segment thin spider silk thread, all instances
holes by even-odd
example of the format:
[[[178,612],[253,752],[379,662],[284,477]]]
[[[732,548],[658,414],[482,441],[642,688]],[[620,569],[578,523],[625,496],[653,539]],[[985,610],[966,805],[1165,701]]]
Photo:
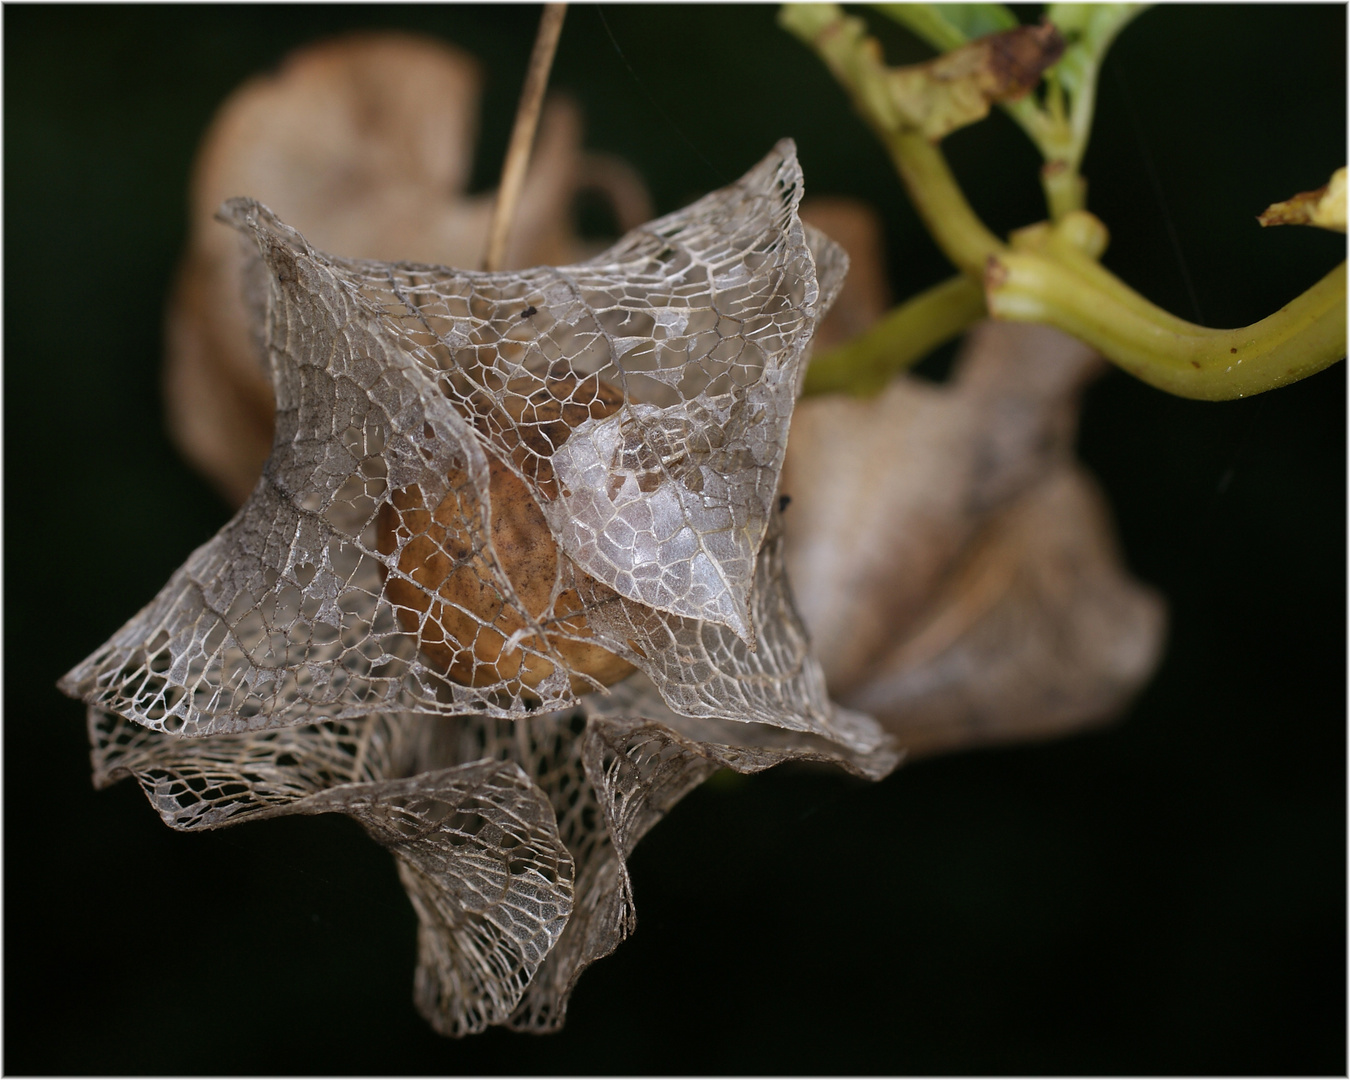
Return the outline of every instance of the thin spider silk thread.
[[[700,161],[707,166],[717,182],[718,186],[727,186],[732,180],[708,158],[694,141],[655,97],[630,63],[626,55],[620,46],[605,16],[602,6],[596,5],[595,10],[602,26],[615,52],[630,75],[651,104],[669,126],[689,147]]]
[[[1169,210],[1159,175],[1123,74],[1122,66],[1118,63],[1110,63],[1114,78],[1121,93],[1123,106],[1136,142],[1149,184],[1160,212],[1186,290],[1193,309],[1195,321],[1201,325],[1207,325],[1204,317],[1196,288],[1179,239],[1174,220]]]
[[[1206,325],[1197,290],[1185,256],[1173,218],[1169,211],[1159,174],[1120,64],[1109,61],[1117,87],[1120,91],[1124,110],[1136,142],[1149,184],[1158,207],[1186,290],[1197,322]],[[1191,532],[1194,537],[1210,535],[1220,502],[1229,494],[1237,477],[1241,461],[1250,449],[1255,432],[1267,405],[1269,395],[1258,395],[1238,430],[1230,434],[1218,476],[1193,521]],[[1180,399],[1173,399],[1171,405],[1173,410],[1184,410],[1189,406]]]

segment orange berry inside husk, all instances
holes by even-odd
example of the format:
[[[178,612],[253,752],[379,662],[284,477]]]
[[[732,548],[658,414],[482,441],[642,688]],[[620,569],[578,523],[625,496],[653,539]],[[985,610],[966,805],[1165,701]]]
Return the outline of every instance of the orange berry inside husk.
[[[385,592],[406,632],[419,634],[423,661],[462,685],[481,687],[515,683],[526,695],[555,671],[553,656],[563,664],[575,695],[618,682],[636,670],[630,663],[593,642],[582,598],[575,586],[560,590],[560,553],[532,489],[503,458],[533,479],[542,499],[551,500],[558,493],[549,458],[581,422],[610,415],[623,403],[622,393],[591,375],[587,378],[515,379],[474,422],[503,456],[488,452],[491,549],[515,592],[520,608],[496,587],[489,553],[474,539],[483,537],[482,511],[462,469],[448,472],[448,493],[430,510],[417,485],[395,491],[378,516],[378,548],[386,556],[400,550],[396,574],[386,575]],[[586,593],[605,592],[604,586],[573,568]],[[543,628],[507,645],[514,635],[531,627],[531,622]]]

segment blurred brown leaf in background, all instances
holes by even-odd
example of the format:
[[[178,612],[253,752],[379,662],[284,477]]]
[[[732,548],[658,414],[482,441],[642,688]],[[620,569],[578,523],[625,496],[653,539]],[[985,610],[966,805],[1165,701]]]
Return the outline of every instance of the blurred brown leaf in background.
[[[835,700],[875,715],[911,755],[1062,733],[1117,715],[1153,672],[1162,652],[1166,606],[1157,594],[1130,578],[1117,551],[1108,507],[1094,480],[1074,460],[1080,391],[1105,365],[1090,349],[1054,329],[1034,325],[986,322],[970,333],[948,384],[903,375],[873,400],[834,395],[800,401],[794,419],[781,489],[792,501],[784,517],[790,580]],[[815,340],[818,352],[860,334],[887,310],[885,276],[876,214],[861,204],[834,199],[806,201],[802,218],[832,234],[850,254],[850,275]]]

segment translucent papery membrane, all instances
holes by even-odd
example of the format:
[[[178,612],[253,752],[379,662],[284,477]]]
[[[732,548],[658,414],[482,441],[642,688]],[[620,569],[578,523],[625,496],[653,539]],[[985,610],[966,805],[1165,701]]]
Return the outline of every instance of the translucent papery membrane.
[[[133,775],[168,825],[187,831],[284,814],[345,813],[391,850],[419,919],[419,962],[414,991],[419,1009],[442,1034],[463,1035],[496,1023],[540,1032],[561,1026],[571,990],[584,967],[613,950],[636,924],[625,861],[638,841],[680,798],[721,766],[752,773],[791,759],[827,762],[876,780],[898,763],[894,752],[853,753],[820,738],[756,725],[675,717],[639,678],[605,703],[619,712],[562,712],[514,722],[478,717],[439,720],[405,713],[195,741],[155,732],[93,708],[89,714],[95,781],[102,786]],[[632,709],[661,714],[661,721],[621,714]]]
[[[489,274],[329,258],[251,200],[227,203],[226,217],[255,239],[271,280],[265,335],[278,403],[274,450],[250,499],[214,539],[196,551],[150,604],[61,682],[66,692],[156,730],[195,737],[400,712],[518,718],[563,707],[638,668],[677,714],[782,725],[869,750],[882,738],[874,723],[833,710],[785,584],[777,539],[766,542],[803,355],[826,300],[837,292],[846,261],[836,247],[796,219],[802,180],[791,143],[783,143],[740,182],[629,235],[610,251],[581,266]],[[828,277],[818,284],[814,248]]]

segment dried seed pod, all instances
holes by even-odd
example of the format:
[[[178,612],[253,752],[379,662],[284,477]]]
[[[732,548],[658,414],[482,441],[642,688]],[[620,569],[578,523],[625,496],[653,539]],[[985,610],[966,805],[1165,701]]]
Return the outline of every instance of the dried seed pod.
[[[512,461],[489,454],[489,494],[492,547],[521,604],[545,634],[533,633],[517,607],[495,588],[488,553],[474,548],[473,536],[481,535],[480,508],[462,470],[449,472],[447,495],[430,512],[418,486],[397,490],[379,516],[378,543],[382,554],[399,552],[398,575],[386,581],[386,596],[395,604],[403,629],[418,634],[423,659],[462,685],[485,686],[518,679],[524,687],[533,688],[553,673],[556,665],[543,654],[555,653],[569,672],[572,691],[579,694],[622,680],[636,669],[613,653],[590,642],[584,603],[576,587],[563,588],[558,548],[536,499],[515,470],[525,473],[547,500],[558,493],[549,458],[579,424],[611,415],[623,404],[623,393],[595,377],[569,377],[512,379],[496,402],[487,402],[476,424]],[[575,571],[588,591],[610,592],[588,576]]]
[[[670,709],[686,717],[734,720],[820,734],[859,752],[873,751],[885,738],[872,719],[833,707],[788,591],[775,508],[788,427],[811,334],[844,278],[845,255],[796,217],[803,181],[793,145],[785,140],[735,184],[640,229],[585,264],[494,273],[326,256],[254,199],[230,200],[221,216],[252,238],[270,280],[261,330],[276,391],[278,425],[265,474],[238,515],[188,559],[149,605],[61,682],[66,691],[148,727],[187,737],[272,729],[395,709],[512,719],[576,704],[571,675],[595,689],[600,680],[574,668],[555,646],[558,639],[606,648],[648,674]],[[495,458],[528,489],[557,546],[555,573],[530,576],[549,592],[527,606],[494,543],[491,463]],[[492,621],[441,593],[440,585],[471,557],[490,574],[490,589],[523,625]],[[601,390],[590,376],[623,389],[624,403],[607,417],[590,415]],[[450,627],[457,611],[484,634],[485,659]],[[467,532],[472,549],[436,568],[422,565]],[[418,645],[438,637],[460,678],[431,662]],[[408,557],[431,590],[398,565],[418,535],[429,537],[423,559]],[[488,683],[495,662],[518,664],[535,685],[518,676]],[[400,580],[423,595],[409,604],[391,598],[387,586]],[[580,403],[587,418],[572,428],[562,414]],[[378,550],[382,507],[389,503],[384,551]],[[455,479],[461,494],[434,516]],[[571,589],[581,605],[558,604]]]

